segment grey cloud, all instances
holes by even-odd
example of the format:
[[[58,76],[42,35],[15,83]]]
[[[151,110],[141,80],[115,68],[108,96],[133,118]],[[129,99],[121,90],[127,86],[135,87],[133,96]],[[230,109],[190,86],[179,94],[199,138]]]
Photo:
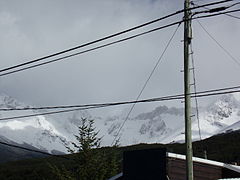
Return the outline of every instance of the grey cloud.
[[[134,0],[112,1],[108,0],[100,1],[53,1],[35,1],[26,0],[22,1],[0,1],[0,45],[1,51],[0,56],[2,68],[18,63],[81,44],[164,15],[182,8],[183,2],[176,0],[172,1],[148,0],[140,1]],[[32,104],[43,105],[70,104],[81,103],[104,102],[134,99],[137,95],[175,28],[173,27],[131,41],[79,56],[61,62],[0,78],[0,90],[21,100]],[[193,42],[198,86],[199,90],[239,84],[239,68],[203,32],[194,21],[193,27],[194,37]],[[182,27],[177,34],[163,59],[143,94],[142,98],[175,94],[183,91],[183,74],[179,71],[183,68],[182,37]],[[240,25],[238,20],[222,16],[201,21],[216,38],[235,56],[239,57],[238,43],[240,39],[239,32]],[[148,28],[156,27],[182,18],[178,16]],[[177,106],[181,106],[180,102],[173,102]]]

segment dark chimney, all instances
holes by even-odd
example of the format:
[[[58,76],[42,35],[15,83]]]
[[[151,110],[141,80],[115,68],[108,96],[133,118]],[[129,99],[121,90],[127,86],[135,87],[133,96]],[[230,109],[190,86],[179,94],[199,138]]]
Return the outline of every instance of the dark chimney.
[[[166,149],[150,149],[142,150],[128,151],[124,152],[123,157],[123,179],[126,180],[166,180]]]

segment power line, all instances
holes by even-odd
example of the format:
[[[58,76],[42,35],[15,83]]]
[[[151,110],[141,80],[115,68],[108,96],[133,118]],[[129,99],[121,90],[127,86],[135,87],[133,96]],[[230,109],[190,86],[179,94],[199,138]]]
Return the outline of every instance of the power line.
[[[16,145],[15,145],[8,143],[0,141],[0,144],[11,147],[24,150],[32,152],[41,154],[55,157],[63,159],[66,159],[71,160],[68,158],[60,155],[56,155],[49,153],[41,151],[28,148]]]
[[[99,104],[101,103],[95,104],[90,104],[76,105],[72,105],[52,106],[34,107],[15,108],[1,108],[0,111],[20,111],[37,110],[43,110],[60,109],[78,108],[80,108],[78,109],[75,110],[87,110],[84,108],[93,108],[103,107],[110,106],[123,105],[135,103],[139,103],[150,102],[155,101],[153,100],[158,98],[153,98],[151,99],[146,99],[138,101],[127,101],[117,102],[107,103]],[[168,98],[173,96],[165,96],[167,97],[162,97],[164,98]],[[83,108],[85,109],[79,109],[82,108]]]
[[[233,15],[229,14],[225,14],[225,15],[236,19],[240,19],[240,17]],[[190,3],[194,6],[194,7],[199,6],[199,5],[193,2]],[[210,8],[204,7],[203,6],[204,9],[209,10],[210,10]]]
[[[203,0],[194,0],[191,2],[201,2],[205,0]]]
[[[228,14],[225,14],[228,16],[236,19],[240,19],[240,17]]]
[[[82,44],[78,46],[74,47],[52,54],[36,59],[30,61],[6,68],[0,70],[0,72],[2,72],[13,69],[30,64],[46,59],[70,52],[74,50],[75,50],[91,45],[108,39],[124,34],[132,31],[146,26],[157,22],[168,18],[183,12],[183,10],[181,10],[157,19],[150,21],[134,27],[109,35],[102,38],[96,39],[98,40],[91,41],[87,43]]]
[[[111,35],[104,38],[93,41],[89,43],[72,48],[50,55],[44,57],[31,61],[24,63],[0,70],[0,72],[6,71],[9,70],[26,65],[36,62],[42,60],[59,55],[85,46],[105,40],[121,34],[131,31],[135,29],[129,29],[125,31],[123,31],[114,35]],[[40,151],[27,148],[11,144],[3,142],[0,142],[0,144],[8,146],[25,150],[30,151],[37,153],[42,153],[40,154],[48,155],[61,158],[68,159],[68,158],[61,156],[55,155],[45,152]],[[92,108],[97,108],[95,107],[89,107],[87,108],[75,109],[60,111],[56,112],[42,113],[42,115],[44,115],[52,113],[60,113],[72,111],[87,109]],[[141,25],[134,28],[137,29],[141,26],[143,27],[143,25]],[[137,99],[140,98],[142,91]],[[150,77],[148,81],[147,82],[150,80],[151,76],[150,74]],[[205,94],[206,95],[201,95],[202,97],[207,95]],[[97,106],[100,107],[106,107],[104,106]],[[182,98],[180,97],[174,97],[177,98]],[[195,98],[196,96],[196,91],[195,93]],[[228,93],[226,92],[221,92],[224,93]],[[219,93],[214,93],[217,94],[221,94]],[[36,113],[35,116],[38,116]],[[227,1],[231,1],[233,0],[229,0]],[[234,92],[238,92],[240,91],[236,91]],[[154,22],[149,23],[150,24]],[[144,86],[143,90],[145,88]],[[23,118],[23,116],[20,117]],[[230,93],[232,92],[227,92]],[[226,0],[225,2],[227,2]],[[164,100],[163,98],[162,100]]]
[[[129,40],[140,36],[154,32],[159,30],[164,29],[168,27],[170,27],[178,24],[184,22],[184,20],[180,21],[177,21],[173,23],[163,26],[141,33],[125,38],[109,43],[86,50],[76,53],[62,57],[45,62],[34,65],[19,69],[4,73],[0,74],[0,77],[15,73],[30,69],[47,64],[55,62],[72,57],[78,55],[93,51],[99,49],[115,44]],[[228,13],[231,13],[240,11],[240,9],[238,9],[236,10],[228,11],[220,13],[212,14],[210,15],[200,16],[192,18],[193,20],[196,19],[211,17],[221,15]]]
[[[121,102],[115,103],[99,104],[99,105],[83,108],[77,108],[65,110],[57,111],[42,113],[33,114],[21,116],[17,116],[4,118],[1,118],[0,121],[15,119],[25,118],[29,117],[33,117],[43,115],[48,115],[53,114],[64,113],[73,111],[77,111],[90,109],[94,109],[107,107],[112,106],[123,105],[137,103],[141,103],[160,102],[174,100],[179,100],[184,99],[184,95],[182,94],[178,94],[180,95],[164,96],[166,97],[153,98],[136,101]],[[223,88],[210,90],[198,92],[196,97],[203,97],[220,95],[237,93],[240,92],[240,86],[236,86],[236,87]],[[195,97],[195,93],[191,93],[191,98],[193,98]]]
[[[228,9],[240,4],[240,2],[239,2],[226,6],[219,7],[210,9],[206,7],[202,7],[208,10],[206,11],[195,12],[194,14],[205,13],[213,13],[226,10],[227,9]],[[194,7],[195,4],[192,2],[191,3]]]
[[[193,77],[194,91],[194,95],[196,107],[196,118],[198,123],[198,127],[199,135],[200,140],[202,140],[201,131],[200,125],[199,110],[197,95],[197,88],[196,79],[195,66],[193,52],[194,54],[193,50],[192,43],[190,44],[191,52],[192,67]]]
[[[31,69],[40,66],[55,62],[72,57],[78,55],[93,51],[99,49],[115,44],[122,42],[139,37],[143,35],[147,34],[163,29],[176,25],[183,22],[182,20],[180,21],[179,21],[163,26],[150,30],[125,38],[118,40],[102,45],[89,49],[76,53],[62,57],[45,62],[30,66],[23,68],[8,72],[0,74],[0,77],[19,72],[29,69]]]
[[[240,62],[233,56],[232,56],[230,52],[226,49],[212,36],[207,30],[200,22],[198,19],[197,21],[200,26],[211,39],[225,52],[238,66],[240,66]]]
[[[225,15],[231,13],[239,12],[240,10],[240,9],[234,9],[236,10],[231,10],[218,13],[216,13],[208,15],[200,16],[192,18],[192,20],[197,19],[205,18],[217,16],[221,15]]]
[[[104,107],[115,106],[131,104],[138,103],[156,102],[159,101],[172,100],[172,98],[182,98],[183,96],[183,94],[179,94],[175,95],[172,95],[154,98],[142,99],[143,100],[133,101],[125,101],[117,102],[103,103],[87,104],[69,105],[51,106],[33,107],[15,108],[0,108],[0,111],[18,111],[37,110],[42,110],[61,109],[70,109],[77,108],[76,111],[79,110],[87,110],[84,108],[90,108],[88,109],[95,108]],[[228,87],[224,88],[214,89],[202,91],[197,92],[197,95],[199,95],[216,92],[224,91],[228,91],[233,90],[240,89],[240,86],[235,86],[231,87]],[[191,93],[191,95],[195,95],[195,93]]]
[[[152,76],[159,64],[168,48],[174,37],[176,33],[180,26],[180,24],[179,24],[171,37],[168,42],[160,57],[158,59],[152,70],[149,75],[141,90],[136,99],[136,101],[138,101],[143,92],[146,87]],[[121,130],[124,126],[130,115],[134,108],[136,104],[135,102],[131,107],[125,119],[121,125],[112,143],[110,144],[113,145],[118,137],[120,132],[121,132]]]
[[[202,97],[220,95],[226,94],[239,93],[240,91],[240,90],[232,90],[234,89],[240,88],[240,86],[234,86],[236,87],[231,87],[216,89],[204,91],[199,92],[195,93],[191,93],[191,98],[198,97]],[[28,148],[16,145],[15,145],[0,141],[0,144],[24,150],[29,151],[46,155],[53,156],[59,158],[67,159],[70,160],[70,159],[63,156],[57,155],[56,155],[49,153],[37,150],[35,150]],[[176,99],[184,99],[183,94],[179,94],[179,95],[168,96],[159,98],[155,98],[143,100],[136,102],[132,102],[134,103],[145,102],[164,101]],[[226,92],[218,92],[220,91],[224,91]],[[76,109],[75,109],[71,111],[76,111]],[[51,112],[54,113],[59,113],[57,112]],[[227,90],[231,90],[232,91],[226,91]],[[4,120],[5,119],[0,119],[0,120]],[[103,106],[101,107],[105,107],[107,106]],[[17,119],[17,117],[14,118]],[[213,92],[215,93],[210,93]],[[39,115],[34,115],[37,116]],[[204,93],[206,94],[203,94]]]
[[[236,19],[240,19],[240,17],[228,14],[225,14],[228,16]]]
[[[44,115],[48,115],[55,114],[64,113],[76,111],[80,111],[90,109],[97,108],[106,107],[104,106],[98,106],[96,107],[91,107],[81,108],[77,108],[65,110],[56,111],[50,112],[46,112],[34,114],[27,115],[17,116],[9,117],[5,118],[1,118],[0,121],[7,120],[17,119],[26,118],[39,116]]]
[[[74,50],[76,50],[93,44],[118,36],[132,31],[146,26],[160,21],[184,12],[183,8],[182,10],[176,12],[165,16],[148,22],[142,24],[128,29],[114,34],[110,35],[104,37],[87,43],[71,48],[65,50],[52,54],[39,58],[32,60],[19,64],[5,68],[0,70],[0,72],[3,72],[18,68],[23,66],[38,62],[46,59],[70,52]],[[222,1],[214,2],[206,4],[200,5],[202,6],[193,7],[188,10],[191,10],[201,8],[206,6],[210,6],[224,3],[229,2],[234,0],[224,0]],[[17,70],[14,72],[18,72]],[[36,66],[31,66],[34,67]],[[24,69],[23,67],[22,69]]]
[[[34,149],[27,148],[20,146],[7,143],[3,142],[0,141],[0,144],[20,149],[33,152],[42,154],[51,156],[59,158],[71,160],[71,159],[68,158],[63,156],[57,155],[56,155],[49,153],[37,150],[32,150]],[[202,97],[206,96],[219,95],[224,94],[235,93],[240,92],[240,90],[235,90],[235,91],[219,92],[214,93],[204,94],[197,95],[197,97]],[[174,98],[177,99],[182,99],[185,97],[179,97],[178,95]],[[223,91],[225,89],[231,89],[229,88],[222,88]],[[222,89],[218,89],[217,89],[214,91],[218,91],[221,90]],[[210,90],[208,91],[204,91],[207,92],[213,91],[215,90]],[[196,97],[196,95],[192,95],[194,96],[190,96],[192,97]],[[172,98],[167,99],[169,100]],[[161,99],[164,100],[164,99],[165,98]],[[197,94],[199,94],[198,92]],[[167,100],[166,98],[165,100]]]
[[[229,8],[233,7],[240,4],[240,2],[236,2],[238,3],[235,3],[229,6]]]

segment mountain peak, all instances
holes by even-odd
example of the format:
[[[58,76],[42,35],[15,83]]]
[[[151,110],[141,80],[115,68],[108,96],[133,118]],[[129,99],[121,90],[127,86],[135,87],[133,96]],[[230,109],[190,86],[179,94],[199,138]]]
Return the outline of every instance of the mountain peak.
[[[209,106],[208,107],[208,113],[212,114],[213,118],[216,120],[222,120],[222,119],[230,117],[234,110],[238,110],[237,109],[239,106],[239,100],[238,102],[234,95],[230,94],[226,95],[221,96],[217,101],[216,101]]]
[[[26,107],[30,107],[24,104],[25,103],[20,102],[14,98],[5,94],[1,93],[3,94],[0,94],[0,107],[3,108],[13,108]]]
[[[106,115],[101,117],[92,116],[88,111],[80,111],[52,116],[48,115],[44,116],[39,116],[22,119],[18,119],[9,121],[0,121],[0,134],[5,136],[16,143],[27,143],[39,148],[44,149],[50,152],[54,149],[60,151],[66,152],[65,145],[75,141],[75,135],[78,134],[78,126],[81,125],[81,118],[87,118],[94,119],[96,128],[99,132],[99,136],[103,137],[102,145],[108,146],[112,141],[125,120],[126,116],[123,111],[119,110],[120,113],[113,112],[110,116]],[[122,145],[128,145],[136,143],[148,143],[155,142],[168,143],[174,141],[182,142],[184,139],[184,108],[170,107],[164,105],[160,105],[150,111],[143,112],[128,120],[120,133],[120,140]],[[193,139],[198,139],[199,133],[199,126],[201,126],[202,137],[205,138],[218,133],[218,132],[229,127],[235,123],[234,127],[230,128],[235,130],[240,128],[239,123],[236,123],[240,119],[240,101],[237,99],[239,95],[223,95],[215,101],[205,108],[201,108],[200,115],[200,121],[193,120],[193,124],[192,128],[193,132]],[[0,108],[30,107],[9,96],[2,94],[0,97]],[[30,111],[24,112],[17,112],[13,111],[9,112],[1,112],[1,116],[5,117],[21,115],[25,113],[34,113],[37,111]],[[195,109],[193,108],[191,113],[195,114]]]

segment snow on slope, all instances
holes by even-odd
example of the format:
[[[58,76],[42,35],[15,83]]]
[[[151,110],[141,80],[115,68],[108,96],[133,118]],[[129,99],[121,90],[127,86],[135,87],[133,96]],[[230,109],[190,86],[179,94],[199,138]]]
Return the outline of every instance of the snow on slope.
[[[121,145],[125,145],[139,143],[141,142],[146,143],[163,143],[180,142],[184,142],[185,137],[184,122],[184,116],[183,109],[179,108],[163,106],[159,106],[150,112],[142,113],[135,117],[128,120],[125,125],[123,129],[120,141]],[[240,123],[238,123],[240,119],[240,100],[239,95],[223,95],[217,100],[205,108],[200,108],[200,112],[199,123],[196,118],[192,118],[192,130],[193,140],[200,140],[199,127],[201,131],[200,132],[202,139],[209,137],[213,135],[227,131],[230,127],[235,130],[240,129]],[[123,118],[118,116],[112,119],[110,129],[111,135],[114,135],[117,131],[121,124],[124,120],[124,116]],[[196,109],[192,109],[192,112],[195,113]]]
[[[102,137],[102,145],[105,146],[111,144],[127,114],[121,113],[105,117],[98,117],[90,115],[87,111],[72,112],[74,113],[61,114],[54,116],[40,116],[28,118],[5,121],[0,121],[0,135],[4,136],[9,139],[18,143],[27,143],[37,148],[49,151],[56,150],[64,152],[67,152],[65,146],[70,144],[71,141],[75,141],[74,135],[78,133],[78,127],[81,122],[81,118],[85,117],[94,119],[96,128],[99,132],[99,137]],[[140,113],[139,115],[129,118],[122,130],[120,134],[120,145],[127,145],[139,143],[157,143],[184,142],[184,113],[183,108],[179,108],[163,106],[159,106],[149,112]],[[240,96],[224,95],[207,107],[200,109],[200,125],[202,138],[206,138],[216,134],[232,130],[240,129],[240,100]],[[0,95],[0,108],[6,108],[27,107],[27,105],[19,102],[13,98],[5,95]],[[12,111],[10,112],[0,112],[0,117],[18,116],[19,115],[39,112],[37,111],[32,111],[24,112]],[[199,140],[198,121],[193,117],[193,140]],[[194,108],[192,111],[195,112]]]
[[[55,149],[56,150],[65,152],[65,148],[64,144],[68,144],[66,137],[62,136],[61,132],[59,132],[51,122],[52,121],[49,117],[45,116],[38,116],[34,117],[21,119],[2,121],[0,123],[0,135],[4,136],[11,140],[21,144],[26,143],[31,145],[42,150],[46,150],[50,152]],[[30,107],[26,105],[15,100],[15,99],[5,95],[0,95],[0,108],[15,108]],[[0,118],[22,115],[31,114],[36,113],[36,111],[30,111],[24,112],[13,111],[9,112],[0,112]]]
[[[18,143],[24,143],[24,142],[33,146],[40,149],[45,150],[51,151],[52,150],[64,151],[65,149],[64,145],[62,141],[66,141],[65,137],[61,136],[61,133],[58,132],[53,125],[46,120],[44,116],[37,116],[39,117],[23,120],[14,120],[6,122],[0,122],[0,134],[5,136],[9,139]]]
[[[240,99],[236,98],[235,96],[230,94],[231,95],[225,95],[221,96],[218,100],[212,103],[207,107],[203,109],[200,110],[199,124],[197,120],[197,118],[193,119],[192,126],[192,134],[193,140],[198,140],[200,139],[199,130],[199,126],[202,139],[204,139],[213,135],[225,132],[230,129],[230,127],[234,125],[234,130],[240,129],[240,122],[239,124],[240,118]],[[184,133],[184,127],[178,129],[175,133],[170,135],[165,139],[164,138],[163,143],[176,142],[176,141],[181,142],[183,142],[185,134]]]

